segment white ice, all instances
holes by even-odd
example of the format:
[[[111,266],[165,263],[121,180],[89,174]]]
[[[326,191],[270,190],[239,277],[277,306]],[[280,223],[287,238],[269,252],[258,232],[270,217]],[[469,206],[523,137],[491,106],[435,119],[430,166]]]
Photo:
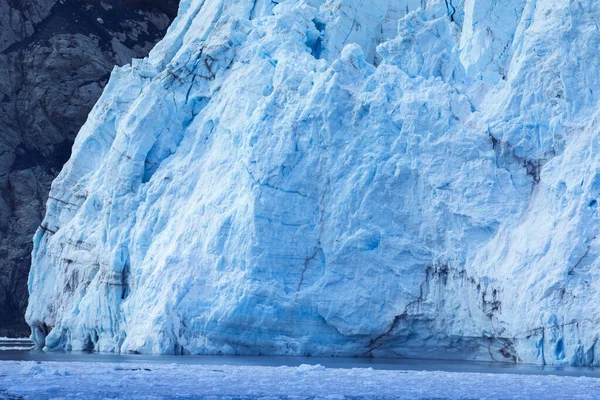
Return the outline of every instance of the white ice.
[[[62,349],[152,353],[192,353],[413,356],[584,365],[599,365],[600,279],[600,137],[598,133],[600,89],[600,2],[593,0],[464,0],[283,0],[183,0],[174,24],[149,57],[114,71],[102,97],[77,137],[71,158],[52,186],[46,218],[35,236],[27,317],[39,347]]]
[[[325,368],[319,365],[302,365],[298,367],[262,367],[250,366],[133,364],[36,362],[17,362],[1,361],[0,366],[0,398],[29,400],[70,399],[101,400],[217,399],[310,400],[376,400],[398,399],[407,400],[428,399],[451,400],[484,399],[488,400],[533,399],[557,400],[576,399],[583,400],[600,398],[600,379],[583,377],[464,373],[425,371],[386,371],[367,368],[339,369]]]

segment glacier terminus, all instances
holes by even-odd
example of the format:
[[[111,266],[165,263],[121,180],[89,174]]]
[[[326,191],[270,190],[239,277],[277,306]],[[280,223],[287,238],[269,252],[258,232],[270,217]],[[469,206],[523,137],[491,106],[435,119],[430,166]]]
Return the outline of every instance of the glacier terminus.
[[[76,140],[71,158],[53,183],[46,215],[34,238],[33,263],[29,279],[30,301],[26,316],[37,345],[47,349],[160,354],[246,354],[444,358],[549,364],[600,365],[600,217],[597,209],[600,196],[600,2],[589,0],[182,0],[176,20],[147,58],[116,69]]]

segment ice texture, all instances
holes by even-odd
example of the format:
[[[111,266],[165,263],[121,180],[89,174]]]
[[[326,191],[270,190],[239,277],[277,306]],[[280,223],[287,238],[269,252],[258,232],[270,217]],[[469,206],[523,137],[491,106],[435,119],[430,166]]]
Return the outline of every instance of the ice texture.
[[[4,399],[43,400],[70,399],[99,400],[115,399],[132,400],[230,400],[234,399],[245,400],[427,400],[466,400],[475,399],[498,400],[524,400],[533,399],[556,400],[574,399],[581,400],[597,400],[600,389],[600,379],[589,377],[525,375],[431,371],[381,370],[370,368],[326,368],[320,365],[283,366],[279,367],[253,366],[135,363],[0,361],[0,395]]]
[[[176,20],[148,58],[117,69],[76,140],[71,158],[53,184],[44,222],[35,236],[27,318],[38,346],[53,349],[173,354],[271,354],[430,357],[599,366],[600,254],[598,199],[600,195],[599,89],[600,3],[593,0],[464,0],[284,0],[183,0]]]

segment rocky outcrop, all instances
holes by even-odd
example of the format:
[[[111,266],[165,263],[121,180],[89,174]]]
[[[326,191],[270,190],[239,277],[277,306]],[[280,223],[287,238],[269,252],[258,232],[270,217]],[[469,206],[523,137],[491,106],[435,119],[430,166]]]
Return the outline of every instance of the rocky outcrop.
[[[23,317],[27,302],[27,276],[29,271],[32,236],[42,219],[51,183],[69,157],[73,140],[102,91],[114,66],[128,63],[133,58],[144,57],[163,35],[177,11],[177,0],[137,0],[0,0],[0,335],[24,335],[29,331]]]

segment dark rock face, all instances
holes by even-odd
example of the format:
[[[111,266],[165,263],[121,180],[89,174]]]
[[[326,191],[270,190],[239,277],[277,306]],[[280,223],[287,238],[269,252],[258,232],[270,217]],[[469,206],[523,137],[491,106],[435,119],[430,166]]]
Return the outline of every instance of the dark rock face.
[[[0,0],[0,336],[28,336],[29,329],[23,317],[27,302],[27,283],[33,234],[44,216],[44,209],[51,183],[69,157],[73,140],[102,91],[114,66],[126,64],[132,59],[146,56],[156,42],[161,39],[177,10],[178,0]]]

